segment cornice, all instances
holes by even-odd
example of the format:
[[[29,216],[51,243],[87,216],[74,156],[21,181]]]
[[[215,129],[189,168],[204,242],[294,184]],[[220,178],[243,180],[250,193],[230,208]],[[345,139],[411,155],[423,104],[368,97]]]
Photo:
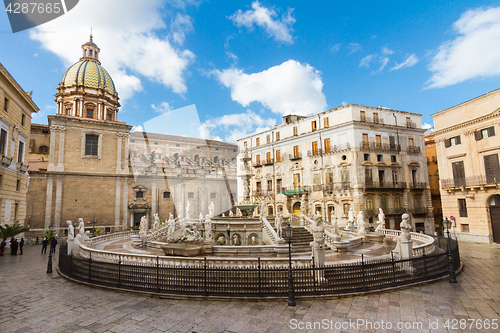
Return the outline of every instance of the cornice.
[[[487,115],[467,121],[456,125],[439,130],[433,132],[433,133],[435,137],[439,135],[459,129],[491,119],[495,118],[500,117],[500,108]],[[474,131],[467,131],[463,134],[472,135],[468,133],[474,133]],[[434,139],[437,141],[441,141],[443,139]]]

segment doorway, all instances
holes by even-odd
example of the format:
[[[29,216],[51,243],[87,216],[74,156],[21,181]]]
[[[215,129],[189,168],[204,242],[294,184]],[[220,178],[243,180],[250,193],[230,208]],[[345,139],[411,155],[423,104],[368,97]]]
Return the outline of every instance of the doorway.
[[[300,202],[296,202],[293,206],[293,212],[295,215],[300,216],[301,214],[300,215],[301,211],[300,213],[301,204]]]
[[[141,218],[146,215],[144,213],[140,213],[134,212],[133,215],[134,226],[136,226],[140,225]]]
[[[494,195],[489,201],[490,217],[492,229],[493,237],[493,241],[496,243],[500,243],[500,195]]]

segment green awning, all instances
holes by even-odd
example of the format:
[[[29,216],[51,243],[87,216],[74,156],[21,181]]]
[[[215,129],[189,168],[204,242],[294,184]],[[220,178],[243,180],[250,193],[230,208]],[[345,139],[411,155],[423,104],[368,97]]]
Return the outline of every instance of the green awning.
[[[305,193],[305,190],[301,189],[293,189],[295,190],[282,191],[283,194],[288,195],[302,194]]]
[[[208,161],[214,165],[216,165],[216,163],[211,160],[207,158],[207,162]]]
[[[174,161],[170,156],[166,156],[167,158],[170,162],[174,162]]]
[[[191,163],[196,164],[196,162],[190,158],[188,156],[187,158]]]

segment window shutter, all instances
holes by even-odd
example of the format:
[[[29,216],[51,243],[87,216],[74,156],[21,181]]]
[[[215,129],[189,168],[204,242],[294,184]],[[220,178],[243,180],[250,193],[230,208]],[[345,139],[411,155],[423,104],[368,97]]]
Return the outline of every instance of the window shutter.
[[[462,161],[458,162],[452,163],[452,167],[454,182],[454,186],[464,186],[465,184],[465,177],[464,166]]]
[[[451,146],[451,144],[450,139],[445,139],[444,143],[446,148]]]
[[[495,131],[494,126],[492,126],[487,129],[488,133],[488,137],[495,136]]]
[[[475,132],[475,138],[476,142],[477,140],[481,140],[482,139],[482,135],[480,130],[476,131]]]
[[[493,155],[488,155],[484,156],[484,160],[486,177],[486,181],[488,184],[499,183],[500,181],[500,168],[498,154],[491,154]]]
[[[456,137],[456,142],[457,146],[459,144],[461,144],[461,136],[460,135]]]

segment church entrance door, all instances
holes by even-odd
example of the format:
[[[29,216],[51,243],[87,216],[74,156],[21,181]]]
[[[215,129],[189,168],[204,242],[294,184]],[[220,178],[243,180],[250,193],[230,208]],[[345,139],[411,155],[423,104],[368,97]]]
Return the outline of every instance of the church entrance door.
[[[133,214],[134,222],[134,226],[136,226],[140,225],[141,218],[146,214],[142,213],[138,213],[134,212]]]

